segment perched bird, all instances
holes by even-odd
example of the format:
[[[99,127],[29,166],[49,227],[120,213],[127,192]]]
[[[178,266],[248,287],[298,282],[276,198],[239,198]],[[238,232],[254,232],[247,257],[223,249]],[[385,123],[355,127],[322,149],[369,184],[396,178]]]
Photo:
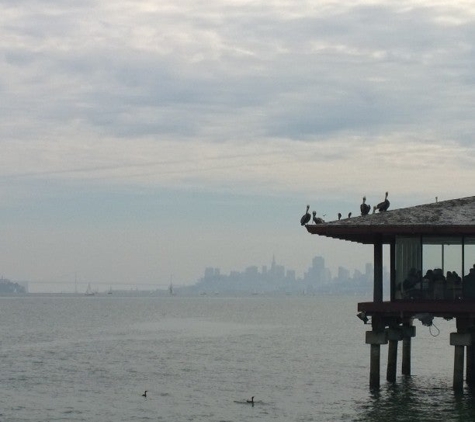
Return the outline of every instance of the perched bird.
[[[371,208],[371,206],[367,204],[366,203],[366,198],[364,195],[362,204],[360,206],[361,216],[364,216],[368,214]]]
[[[348,218],[351,218],[352,213],[351,212],[348,214]]]
[[[251,400],[247,400],[247,403],[253,404],[251,405],[254,406],[254,395],[253,397],[252,395]]]
[[[322,218],[318,217],[316,217],[316,211],[314,211],[312,212],[313,216],[313,222],[316,224],[321,224],[325,222]]]
[[[147,390],[145,390],[145,391],[142,395],[143,397],[147,397]]]
[[[341,213],[338,213],[338,220],[340,220],[342,215]]]
[[[386,192],[384,201],[378,204],[374,207],[373,212],[376,210],[380,211],[378,212],[383,212],[387,211],[390,205],[390,203],[388,199],[388,192]]]
[[[303,215],[300,221],[301,225],[303,226],[309,222],[311,218],[309,211],[310,206],[308,204],[307,206],[306,213]]]

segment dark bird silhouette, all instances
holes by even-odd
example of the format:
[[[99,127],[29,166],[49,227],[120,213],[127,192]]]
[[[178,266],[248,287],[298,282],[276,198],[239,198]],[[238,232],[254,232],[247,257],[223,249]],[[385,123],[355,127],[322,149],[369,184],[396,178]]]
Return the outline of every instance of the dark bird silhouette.
[[[322,218],[318,217],[316,217],[316,211],[314,211],[312,212],[313,216],[313,222],[316,224],[321,224],[325,222]]]
[[[341,213],[338,213],[338,220],[340,220],[342,215]]]
[[[378,204],[374,207],[373,212],[376,210],[380,211],[378,212],[383,212],[387,211],[390,205],[390,203],[388,199],[388,192],[386,192],[384,201]]]
[[[308,205],[307,204],[307,208],[306,212],[302,217],[300,221],[301,225],[303,226],[309,222],[311,218],[309,211],[310,206]]]
[[[145,391],[142,395],[143,397],[147,397],[147,390],[145,390]]]
[[[352,213],[351,212],[348,214],[348,218],[351,218]]]
[[[371,207],[370,205],[366,204],[366,198],[364,195],[362,204],[360,206],[361,216],[363,216],[368,215],[369,211],[370,211]]]
[[[252,395],[251,400],[247,400],[247,403],[253,404],[251,405],[254,406],[254,395],[253,397]]]

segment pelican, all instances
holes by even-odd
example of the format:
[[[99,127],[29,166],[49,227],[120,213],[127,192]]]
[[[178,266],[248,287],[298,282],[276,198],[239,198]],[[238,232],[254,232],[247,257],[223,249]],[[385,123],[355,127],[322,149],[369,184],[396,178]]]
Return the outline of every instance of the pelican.
[[[307,206],[306,213],[303,215],[300,221],[301,225],[303,226],[307,224],[310,220],[311,218],[311,214],[310,216],[309,210],[310,206],[308,204]]]
[[[376,205],[375,210],[376,208],[379,212],[383,212],[387,211],[390,205],[390,203],[388,199],[388,192],[386,192],[385,195],[385,200],[382,202]]]
[[[314,211],[312,212],[313,216],[313,222],[316,224],[321,224],[325,222],[322,218],[318,217],[316,217],[316,211]]]
[[[145,391],[142,395],[143,397],[147,397],[147,390],[145,390]]]
[[[371,206],[367,204],[366,203],[366,198],[364,195],[362,204],[360,206],[361,216],[364,216],[368,214],[371,208]]]

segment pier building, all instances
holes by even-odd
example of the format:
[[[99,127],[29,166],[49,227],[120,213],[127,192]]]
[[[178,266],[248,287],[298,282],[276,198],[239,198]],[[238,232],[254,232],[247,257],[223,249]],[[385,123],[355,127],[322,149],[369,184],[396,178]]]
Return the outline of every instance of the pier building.
[[[370,370],[369,383],[371,388],[380,388],[380,354],[382,345],[388,345],[386,380],[396,382],[398,346],[402,342],[402,374],[411,375],[411,342],[416,334],[414,319],[418,319],[425,325],[430,326],[434,318],[456,319],[456,332],[450,333],[450,343],[454,348],[453,388],[458,391],[462,390],[464,380],[470,384],[475,383],[475,196],[397,209],[317,224],[306,224],[309,233],[374,246],[374,274],[373,301],[358,303],[358,316],[372,327],[366,334],[366,342],[370,347]],[[390,291],[384,295],[390,300],[383,300],[383,255],[389,256],[390,280]],[[388,249],[389,254],[383,254],[383,246]]]

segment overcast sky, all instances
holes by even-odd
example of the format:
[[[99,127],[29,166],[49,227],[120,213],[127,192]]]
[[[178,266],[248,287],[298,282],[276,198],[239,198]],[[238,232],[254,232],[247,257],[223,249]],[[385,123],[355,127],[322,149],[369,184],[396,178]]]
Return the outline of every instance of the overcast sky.
[[[168,284],[170,277],[178,284],[195,282],[206,266],[220,267],[224,273],[251,265],[268,265],[274,253],[278,262],[302,275],[315,255],[323,255],[333,270],[339,265],[362,269],[372,258],[372,248],[311,236],[298,224],[307,203],[328,221],[336,218],[337,213],[357,213],[363,194],[371,205],[383,200],[387,189],[392,209],[441,200],[474,195],[475,165],[475,4],[471,1],[223,0],[135,1],[0,0],[0,275],[16,280],[72,280],[75,273],[81,282]]]

